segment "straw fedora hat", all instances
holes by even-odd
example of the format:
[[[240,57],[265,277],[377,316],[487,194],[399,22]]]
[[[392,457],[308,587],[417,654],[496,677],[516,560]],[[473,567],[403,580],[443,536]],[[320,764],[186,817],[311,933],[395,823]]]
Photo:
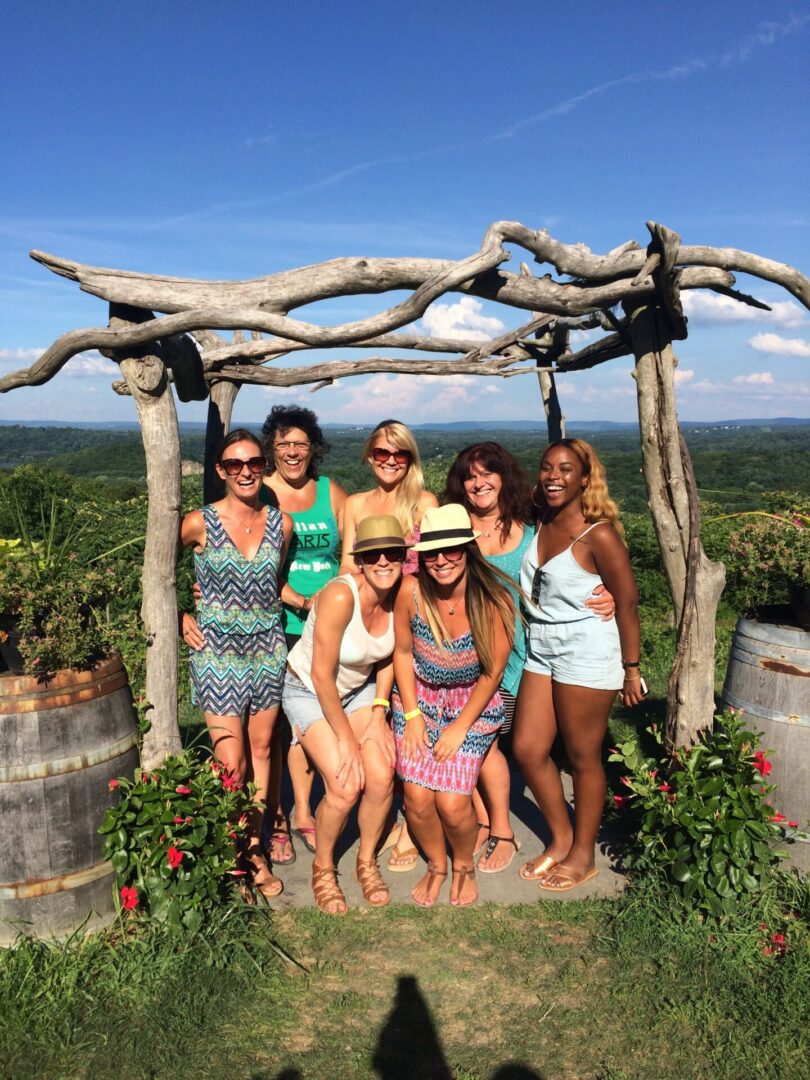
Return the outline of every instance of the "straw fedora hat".
[[[443,506],[429,508],[425,511],[420,528],[420,541],[413,546],[413,551],[422,552],[451,547],[473,542],[481,533],[472,529],[471,520],[467,511],[462,505],[451,503]]]
[[[394,547],[408,548],[409,546],[405,539],[401,524],[394,515],[371,515],[358,522],[352,553],[359,554],[365,551]]]

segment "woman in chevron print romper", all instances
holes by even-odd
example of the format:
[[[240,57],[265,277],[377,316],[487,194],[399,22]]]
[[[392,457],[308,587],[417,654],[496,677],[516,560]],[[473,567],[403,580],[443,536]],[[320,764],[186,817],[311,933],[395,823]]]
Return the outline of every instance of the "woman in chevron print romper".
[[[259,491],[266,464],[261,445],[251,433],[239,428],[224,439],[217,454],[217,472],[226,489],[225,498],[186,515],[180,528],[183,546],[195,545],[195,572],[201,591],[197,620],[206,643],[191,654],[190,661],[194,703],[202,707],[217,760],[239,783],[254,782],[257,802],[265,801],[268,787],[270,743],[278,713],[286,663],[286,645],[281,623],[278,572],[283,563],[292,531],[292,521],[286,513],[259,504]],[[258,808],[247,817],[246,854],[253,885],[265,899],[280,894],[283,884],[273,876],[260,850],[261,812]]]

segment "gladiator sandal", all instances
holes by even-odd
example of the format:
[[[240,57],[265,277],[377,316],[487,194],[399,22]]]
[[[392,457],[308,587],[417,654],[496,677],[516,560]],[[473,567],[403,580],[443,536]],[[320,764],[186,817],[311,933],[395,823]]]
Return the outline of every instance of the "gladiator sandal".
[[[390,896],[387,884],[382,877],[375,857],[366,861],[357,860],[356,867],[356,875],[365,899],[370,906],[377,907],[386,906],[390,901]],[[384,894],[381,899],[379,894]]]
[[[316,907],[322,912],[328,915],[338,916],[346,914],[347,906],[344,895],[337,881],[337,871],[335,866],[319,867],[313,862],[312,867],[312,888]]]
[[[252,887],[259,895],[265,903],[278,897],[283,890],[283,882],[272,873],[265,858],[257,846],[247,851],[247,860]]]

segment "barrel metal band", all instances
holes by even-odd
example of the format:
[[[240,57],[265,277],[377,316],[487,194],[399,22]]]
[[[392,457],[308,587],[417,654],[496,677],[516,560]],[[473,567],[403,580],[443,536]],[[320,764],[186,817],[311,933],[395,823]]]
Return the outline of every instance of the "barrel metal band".
[[[744,713],[746,718],[754,722],[758,716],[771,721],[796,726],[810,726],[810,716],[806,716],[794,714],[787,714],[785,710],[777,711],[759,703],[752,704],[724,688],[722,697],[725,704]]]
[[[111,743],[106,744],[94,750],[46,762],[4,767],[0,769],[0,783],[21,782],[36,780],[66,774],[95,766],[111,760],[122,755],[137,745],[137,732],[131,732]]]
[[[83,702],[95,700],[108,695],[127,685],[127,673],[122,667],[91,682],[75,683],[73,688],[59,687],[50,689],[46,687],[33,693],[29,689],[16,694],[9,693],[7,689],[0,701],[0,714],[16,714],[30,712],[40,712]]]
[[[103,861],[84,869],[56,877],[37,881],[0,884],[0,900],[20,900],[55,894],[62,891],[71,890],[113,874],[113,869],[109,862]]]

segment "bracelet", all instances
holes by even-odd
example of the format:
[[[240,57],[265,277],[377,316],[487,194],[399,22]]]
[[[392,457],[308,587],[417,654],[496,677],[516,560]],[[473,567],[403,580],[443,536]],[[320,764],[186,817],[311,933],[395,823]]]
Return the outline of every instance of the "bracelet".
[[[372,704],[372,708],[376,706],[380,706],[387,710],[390,708],[390,700],[380,697],[375,697]]]
[[[635,681],[640,680],[640,674],[636,673],[638,674],[632,675],[624,675],[624,682],[631,681]]]
[[[414,709],[404,713],[404,718],[406,721],[414,718],[418,716],[422,715],[422,710],[418,707]]]
[[[638,668],[640,665],[640,661],[626,661],[622,660],[622,665],[624,669],[631,668]]]

